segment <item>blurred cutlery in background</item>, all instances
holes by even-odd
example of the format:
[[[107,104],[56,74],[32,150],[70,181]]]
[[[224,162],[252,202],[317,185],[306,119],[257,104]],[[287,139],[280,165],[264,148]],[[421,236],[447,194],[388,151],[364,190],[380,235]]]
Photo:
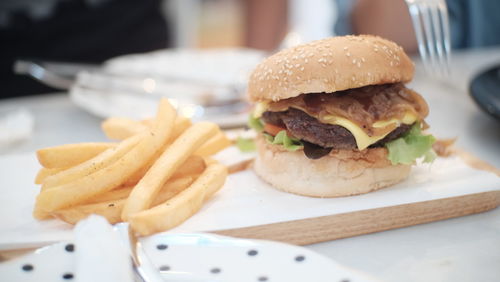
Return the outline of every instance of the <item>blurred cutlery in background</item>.
[[[167,97],[177,107],[180,113],[188,117],[213,120],[223,127],[242,127],[246,122],[246,113],[249,107],[244,99],[247,79],[251,71],[264,56],[263,52],[246,49],[218,49],[196,50],[180,49],[178,50],[162,50],[144,54],[127,55],[109,60],[101,66],[84,64],[57,62],[17,61],[14,67],[15,73],[28,75],[44,84],[56,88],[69,91],[72,101],[79,106],[100,117],[123,116],[134,118],[143,118],[149,116],[158,98]]]

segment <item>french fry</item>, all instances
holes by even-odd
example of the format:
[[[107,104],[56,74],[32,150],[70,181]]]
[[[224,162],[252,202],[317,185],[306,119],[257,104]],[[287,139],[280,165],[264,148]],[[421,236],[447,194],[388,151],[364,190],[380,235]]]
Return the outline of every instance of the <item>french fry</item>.
[[[158,151],[147,161],[145,165],[135,172],[131,177],[127,179],[123,185],[128,186],[135,186],[151,167],[161,154],[164,150],[163,148],[162,150]]]
[[[185,130],[191,126],[192,126],[192,121],[183,116],[178,115],[176,118],[174,126],[174,130],[171,136],[171,141],[173,141],[179,137]]]
[[[90,142],[88,143],[68,144],[40,149],[37,152],[37,157],[39,162],[43,167],[50,168],[68,168],[77,165],[94,157],[98,154],[117,145],[116,143],[104,142]]]
[[[101,127],[106,136],[110,139],[117,140],[123,140],[131,136],[139,134],[143,132],[148,129],[148,126],[138,121],[132,120],[133,119],[115,117],[111,117],[102,122]]]
[[[123,186],[125,187],[115,189],[102,194],[96,196],[88,200],[83,203],[84,205],[88,204],[92,204],[105,202],[109,202],[127,198],[132,190],[133,186]]]
[[[169,139],[173,126],[176,112],[166,99],[162,99],[160,103],[159,110],[153,127],[151,132],[141,139],[139,143],[115,162],[92,173],[68,183],[60,185],[44,190],[38,195],[35,206],[34,216],[37,218],[43,217],[44,213],[48,213],[79,204],[95,196],[111,190],[123,184],[131,175],[144,166],[153,154],[164,146]]]
[[[208,166],[215,163],[219,163],[220,162],[215,159],[211,157],[205,157],[203,158],[206,165],[207,166]]]
[[[148,127],[151,127],[153,124],[153,120],[151,119],[145,119],[140,121],[141,123],[142,124]],[[179,117],[178,115],[177,119]]]
[[[194,153],[195,155],[199,155],[200,156],[205,157],[216,154],[218,152],[230,146],[232,143],[222,131],[219,131],[216,135],[209,139],[199,148]]]
[[[85,218],[91,214],[98,214],[104,217],[112,224],[116,223],[121,221],[121,212],[127,196],[129,194],[121,195],[121,198],[113,198],[119,195],[112,192],[125,191],[131,192],[132,187],[129,187],[110,191],[108,193],[100,195],[101,196],[108,195],[107,199],[104,197],[99,197],[94,199],[99,201],[73,207],[56,211],[52,213],[53,216],[71,224],[75,224],[79,221]],[[194,177],[183,177],[167,182],[162,189],[156,198],[155,197],[154,206],[166,201],[185,189],[194,181]]]
[[[52,212],[51,215],[64,221],[71,224],[75,224],[79,221],[86,218],[91,214],[95,214],[100,215],[106,218],[110,224],[121,222],[120,213],[125,203],[125,199],[118,200],[110,201],[105,202],[81,205],[73,207]]]
[[[199,156],[192,155],[175,171],[171,177],[172,179],[179,178],[187,176],[198,175],[202,173],[206,168],[206,166],[205,162],[203,158]]]
[[[191,176],[186,176],[179,178],[170,180],[163,186],[161,190],[155,198],[153,202],[152,206],[156,206],[161,204],[166,201],[172,198],[179,193],[184,190],[194,182],[195,177]]]
[[[150,209],[134,214],[129,217],[129,221],[133,229],[139,234],[144,236],[173,228],[183,222],[197,212],[210,197],[223,186],[227,175],[227,168],[220,164],[212,164],[199,176],[197,180],[187,188],[169,200]]]
[[[206,167],[204,159],[198,156],[193,155],[188,158],[176,171],[170,178],[178,178],[191,175],[196,175],[202,173]],[[134,186],[143,178],[146,173],[151,167],[158,158],[160,154],[159,154],[153,158],[153,161],[150,161],[146,166],[142,168],[137,172],[129,179],[124,183],[124,186]]]
[[[136,185],[139,181],[146,173],[151,167],[156,160],[166,148],[166,147],[159,151],[150,159],[146,165],[139,170],[129,179],[123,184],[126,186],[132,186]],[[175,120],[174,128],[170,138],[170,140],[174,140],[184,132],[186,128],[192,125],[190,120],[182,116],[177,116]],[[169,144],[165,145],[169,147]]]
[[[42,191],[43,191],[49,188],[69,183],[73,181],[91,174],[94,172],[115,162],[138,144],[140,140],[145,138],[146,134],[142,134],[131,137],[122,142],[118,146],[109,149],[86,161],[78,165],[72,167],[59,173],[46,177],[42,186]]]
[[[47,168],[58,168],[58,170],[41,170],[36,180],[35,184],[41,184],[46,177],[63,170],[62,168],[69,168],[84,162],[109,149],[118,145],[117,143],[109,142],[91,142],[87,143],[69,144],[41,149],[37,151],[37,156],[41,165]],[[174,129],[172,133],[171,139],[175,139],[187,128],[191,125],[190,120],[182,116],[177,116],[175,122]],[[141,124],[147,125],[148,127],[153,124],[151,119],[141,121]],[[100,161],[96,160],[95,163]],[[141,174],[144,175],[145,171]]]
[[[154,198],[164,183],[170,178],[180,165],[182,165],[192,153],[208,139],[216,133],[217,127],[215,124],[207,122],[199,122],[186,129],[163,153],[134,188],[126,203],[122,213],[122,219],[125,220],[131,215],[149,208]]]
[[[153,120],[149,119],[138,121],[126,118],[111,117],[105,120],[101,125],[101,127],[105,134],[109,139],[118,140],[123,140],[132,136],[142,133],[153,125]],[[187,128],[191,125],[191,121],[185,117],[181,116],[177,116],[175,121],[174,130],[171,136],[172,140],[176,138]]]
[[[35,179],[35,184],[42,184],[45,179],[49,176],[53,175],[62,171],[65,168],[48,168],[42,167],[38,172]]]

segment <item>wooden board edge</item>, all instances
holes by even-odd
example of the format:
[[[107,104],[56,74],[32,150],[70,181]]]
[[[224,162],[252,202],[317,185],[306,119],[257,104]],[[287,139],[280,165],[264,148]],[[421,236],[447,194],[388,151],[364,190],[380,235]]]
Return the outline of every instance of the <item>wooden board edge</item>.
[[[460,196],[393,206],[311,218],[241,228],[221,230],[210,232],[216,234],[242,238],[274,240],[297,245],[304,245],[350,237],[431,222],[483,212],[494,209],[500,205],[500,190],[472,194]]]

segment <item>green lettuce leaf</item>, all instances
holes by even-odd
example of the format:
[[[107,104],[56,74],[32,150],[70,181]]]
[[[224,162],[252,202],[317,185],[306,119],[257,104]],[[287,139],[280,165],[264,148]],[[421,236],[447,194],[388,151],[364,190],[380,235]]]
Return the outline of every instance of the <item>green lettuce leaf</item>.
[[[236,141],[236,145],[238,149],[242,152],[252,152],[256,150],[256,146],[254,140],[255,139],[248,138],[238,137]]]
[[[303,144],[299,139],[293,138],[292,138],[287,135],[285,130],[282,130],[275,136],[270,135],[266,133],[263,134],[267,142],[271,144],[278,145],[282,145],[286,150],[291,151],[295,151],[299,149],[303,148]]]
[[[292,138],[287,135],[285,130],[282,130],[275,136],[265,133],[263,135],[267,142],[271,144],[284,146],[285,149],[289,151],[295,151],[302,148],[303,146],[302,142],[298,139]],[[258,118],[253,117],[253,115],[250,115],[248,121],[248,126],[258,132],[264,132],[264,123]],[[237,145],[241,151],[246,152],[240,148],[237,140]],[[243,145],[244,147],[248,145]]]
[[[392,164],[412,164],[417,158],[424,157],[423,162],[432,162],[436,158],[436,154],[432,149],[432,144],[436,141],[433,135],[423,135],[420,129],[420,124],[416,123],[405,135],[397,139],[387,143],[385,145],[389,152],[388,157]]]
[[[261,118],[255,118],[251,113],[249,116],[248,122],[248,126],[258,132],[262,132],[264,128],[264,124],[263,123],[260,119]]]

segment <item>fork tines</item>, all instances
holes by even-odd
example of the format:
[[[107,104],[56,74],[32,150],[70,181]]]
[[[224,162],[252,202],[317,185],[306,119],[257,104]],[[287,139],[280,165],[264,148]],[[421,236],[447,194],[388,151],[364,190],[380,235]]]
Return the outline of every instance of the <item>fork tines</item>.
[[[449,74],[450,54],[451,53],[449,23],[447,8],[445,0],[406,0],[412,20],[416,35],[418,44],[419,52],[421,56],[424,66],[429,73],[445,76]]]

